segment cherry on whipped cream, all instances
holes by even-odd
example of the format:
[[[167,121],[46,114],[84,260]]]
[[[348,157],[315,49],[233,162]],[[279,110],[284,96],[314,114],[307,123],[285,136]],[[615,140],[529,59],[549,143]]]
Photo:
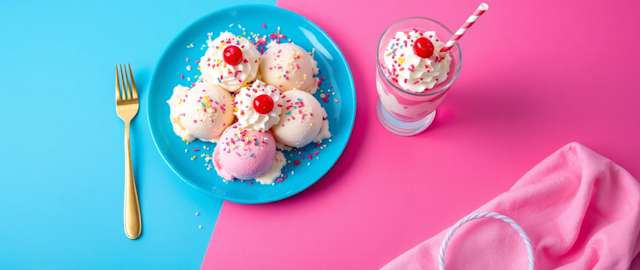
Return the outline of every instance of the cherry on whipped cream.
[[[256,97],[253,101],[253,107],[255,111],[261,114],[267,114],[272,111],[272,110],[274,106],[274,103],[273,99],[268,95],[264,94]]]
[[[433,55],[434,49],[432,42],[428,39],[424,37],[422,37],[417,39],[414,43],[413,49],[415,54],[420,57],[423,58],[428,58]]]
[[[243,55],[241,50],[238,46],[230,45],[225,48],[223,52],[223,56],[225,63],[226,63],[233,66],[237,65],[241,63],[243,59]]]

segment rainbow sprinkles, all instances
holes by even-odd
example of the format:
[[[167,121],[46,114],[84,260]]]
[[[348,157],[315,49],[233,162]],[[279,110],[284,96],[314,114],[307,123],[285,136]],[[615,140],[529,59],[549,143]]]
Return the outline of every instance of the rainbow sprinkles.
[[[315,48],[309,52],[294,43],[277,26],[276,31],[266,34],[250,30],[239,24],[230,23],[228,28],[216,36],[211,32],[207,33],[207,40],[200,46],[200,56],[183,58],[185,65],[179,76],[189,87],[180,85],[175,87],[173,95],[167,102],[171,108],[171,123],[175,132],[186,144],[185,154],[191,161],[204,160],[204,169],[215,171],[226,183],[235,182],[252,184],[272,185],[289,180],[295,173],[295,168],[304,163],[310,167],[314,160],[320,160],[322,151],[328,147],[324,140],[331,142],[328,116],[321,104],[328,104],[332,95],[336,95],[332,85],[321,89],[326,77],[319,77],[320,71],[314,58]],[[196,139],[217,143],[212,152],[210,147],[189,148],[190,142]],[[263,23],[255,28],[261,30],[270,29]],[[191,43],[186,46],[189,51],[197,46]],[[337,98],[332,98],[335,103],[339,102]]]

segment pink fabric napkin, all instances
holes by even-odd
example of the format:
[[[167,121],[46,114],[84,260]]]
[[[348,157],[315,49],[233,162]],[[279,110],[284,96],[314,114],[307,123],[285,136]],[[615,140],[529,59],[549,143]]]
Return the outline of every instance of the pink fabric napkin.
[[[639,251],[640,185],[627,171],[579,143],[570,143],[544,160],[525,175],[508,191],[500,195],[474,212],[496,212],[507,216],[519,223],[529,236],[534,249],[537,269],[638,269],[640,265],[638,261],[631,263]],[[447,270],[464,269],[527,269],[528,259],[524,243],[516,231],[507,223],[489,218],[472,221],[459,228],[449,242],[445,255],[445,266]],[[413,248],[386,265],[383,269],[438,269],[438,252],[448,228],[437,235]]]

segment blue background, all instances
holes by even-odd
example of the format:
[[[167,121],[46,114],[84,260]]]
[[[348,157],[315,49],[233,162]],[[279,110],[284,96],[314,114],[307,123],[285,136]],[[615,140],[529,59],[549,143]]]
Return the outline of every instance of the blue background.
[[[124,179],[123,122],[116,116],[114,96],[114,64],[131,63],[141,99],[146,102],[148,82],[160,55],[175,35],[192,22],[211,11],[233,5],[255,3],[275,5],[275,1],[94,1],[4,1],[0,5],[0,142],[0,268],[7,269],[111,269],[170,268],[191,269],[200,268],[222,202],[197,191],[180,180],[162,160],[150,136],[144,101],[132,124],[132,155],[142,214],[143,232],[139,240],[129,240],[124,234],[122,222]]]

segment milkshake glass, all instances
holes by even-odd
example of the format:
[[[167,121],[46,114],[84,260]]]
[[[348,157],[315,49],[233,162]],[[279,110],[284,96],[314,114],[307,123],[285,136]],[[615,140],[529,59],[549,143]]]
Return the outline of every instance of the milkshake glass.
[[[379,41],[377,52],[376,84],[379,97],[377,104],[377,115],[383,126],[393,133],[404,136],[415,135],[425,130],[432,122],[435,116],[437,106],[441,103],[459,74],[461,67],[461,52],[458,43],[449,52],[449,70],[445,79],[436,82],[431,88],[425,87],[419,90],[408,88],[414,88],[423,84],[411,75],[406,76],[410,80],[402,79],[405,87],[401,86],[397,77],[392,76],[397,70],[391,70],[385,63],[385,56],[389,56],[389,49],[398,31],[408,33],[412,31],[423,33],[427,31],[435,31],[436,38],[445,43],[454,34],[442,24],[432,19],[420,17],[413,17],[398,21],[385,30]],[[434,58],[438,53],[440,48],[436,48],[433,52]],[[439,62],[433,62],[435,66]],[[403,51],[408,53],[407,48]],[[428,70],[427,65],[423,67]]]

